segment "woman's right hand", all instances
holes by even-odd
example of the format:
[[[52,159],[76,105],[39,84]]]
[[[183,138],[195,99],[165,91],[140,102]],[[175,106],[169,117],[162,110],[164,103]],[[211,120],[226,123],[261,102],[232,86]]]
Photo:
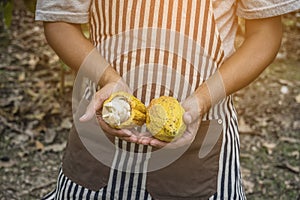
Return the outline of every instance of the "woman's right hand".
[[[122,91],[129,93],[132,93],[130,89],[123,79],[120,77],[118,81],[114,81],[106,83],[101,89],[96,92],[93,98],[88,106],[84,115],[80,117],[79,121],[84,122],[86,122],[92,119],[96,116],[99,123],[103,131],[107,134],[118,137],[126,141],[131,142],[137,142],[137,137],[135,133],[134,135],[134,130],[124,129],[115,129],[110,127],[102,118],[101,114],[97,114],[102,112],[101,111],[104,101],[109,98],[111,94],[115,92]]]

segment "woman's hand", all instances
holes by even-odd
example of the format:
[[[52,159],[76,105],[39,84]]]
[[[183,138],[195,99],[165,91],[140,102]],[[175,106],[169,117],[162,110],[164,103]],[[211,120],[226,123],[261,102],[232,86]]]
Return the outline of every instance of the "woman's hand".
[[[183,120],[186,126],[186,130],[181,137],[169,143],[164,142],[155,138],[149,133],[143,133],[137,142],[144,145],[150,145],[157,148],[162,148],[164,147],[169,148],[173,148],[171,149],[182,147],[182,146],[191,144],[195,138],[203,116],[208,110],[210,106],[210,101],[209,96],[203,94],[208,94],[207,88],[205,85],[199,87],[196,92],[183,101],[181,104],[185,111],[183,116]]]
[[[96,92],[93,98],[87,108],[85,113],[80,119],[81,122],[86,122],[92,119],[96,116],[99,123],[103,131],[108,134],[114,136],[118,137],[129,142],[136,142],[138,137],[134,134],[133,130],[123,129],[116,129],[112,128],[102,119],[101,112],[102,106],[105,100],[109,98],[111,94],[115,92],[122,91],[130,93],[132,93],[130,89],[126,83],[124,82],[122,78],[119,78],[119,80],[106,83],[101,89]]]
[[[194,140],[202,118],[202,114],[201,114],[196,96],[193,95],[189,97],[183,102],[182,103],[182,107],[184,108],[185,112],[183,116],[183,120],[186,126],[186,130],[185,131],[181,137],[169,143],[165,142],[164,142],[153,137],[152,138],[150,133],[146,133],[142,134],[144,136],[140,138],[138,142],[145,145],[150,145],[157,148],[164,148],[162,147],[170,148],[174,149],[182,146],[191,144]],[[199,109],[194,109],[197,108]]]

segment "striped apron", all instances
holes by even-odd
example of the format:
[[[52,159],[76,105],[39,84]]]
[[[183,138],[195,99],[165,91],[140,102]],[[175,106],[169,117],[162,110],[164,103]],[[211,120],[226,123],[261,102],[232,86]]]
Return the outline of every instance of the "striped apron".
[[[195,140],[185,151],[182,155],[167,165],[158,167],[157,159],[161,159],[152,147],[129,143],[117,138],[109,138],[115,148],[108,150],[91,142],[95,141],[88,131],[83,134],[74,128],[70,131],[68,143],[63,160],[63,165],[59,175],[56,190],[49,194],[45,199],[188,199],[246,199],[242,188],[239,161],[239,142],[237,126],[237,119],[230,95],[211,109],[204,117]],[[148,105],[151,99],[164,95],[173,96],[181,101],[191,95],[195,89],[213,74],[225,59],[222,43],[214,17],[212,1],[203,0],[130,0],[126,1],[114,0],[93,0],[90,9],[90,32],[91,40],[100,53],[112,64],[134,92],[134,95]],[[86,107],[96,90],[95,82],[86,81],[78,100],[78,107]],[[102,163],[93,152],[90,146],[97,147],[97,151],[107,155],[109,165]],[[216,141],[211,144],[204,139],[210,134],[217,135]],[[206,155],[200,156],[199,150],[204,146],[211,149]]]

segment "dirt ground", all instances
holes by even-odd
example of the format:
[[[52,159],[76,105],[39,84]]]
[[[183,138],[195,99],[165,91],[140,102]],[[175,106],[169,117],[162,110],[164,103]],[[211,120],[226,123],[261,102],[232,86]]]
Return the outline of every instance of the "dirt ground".
[[[71,101],[72,81],[74,76],[60,61],[46,43],[43,33],[42,24],[34,22],[32,13],[20,10],[15,12],[10,30],[4,30],[1,24],[0,29],[0,89],[1,93],[0,102],[0,200],[27,199],[39,199],[55,187],[56,178],[65,146],[67,133],[72,124],[71,114]],[[300,200],[300,194],[300,39],[300,13],[292,13],[283,17],[284,30],[284,36],[281,50],[273,64],[254,82],[234,95],[237,112],[239,116],[241,151],[241,160],[243,181],[248,199],[275,199]]]

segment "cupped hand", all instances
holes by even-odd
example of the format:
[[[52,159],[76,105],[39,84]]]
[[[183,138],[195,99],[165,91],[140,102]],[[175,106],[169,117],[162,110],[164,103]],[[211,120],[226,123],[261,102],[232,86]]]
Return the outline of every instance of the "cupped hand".
[[[125,129],[116,129],[112,128],[105,122],[104,121],[101,116],[101,111],[104,101],[109,98],[111,94],[115,92],[122,91],[130,93],[132,93],[132,92],[128,86],[121,77],[118,81],[110,82],[103,86],[101,89],[97,91],[88,106],[84,115],[80,117],[79,121],[84,122],[86,122],[92,119],[96,116],[99,123],[99,124],[104,132],[110,135],[118,137],[129,142],[136,142],[137,140],[136,132],[132,129],[133,130]]]
[[[162,147],[174,149],[177,148],[187,145],[191,144],[194,140],[195,138],[202,119],[203,114],[201,108],[200,110],[201,106],[199,105],[199,101],[196,95],[192,95],[189,97],[181,103],[182,107],[184,108],[185,112],[183,116],[183,120],[186,126],[186,129],[182,136],[170,142],[171,143],[164,142],[153,137],[152,137],[151,133],[145,133],[141,134],[141,136],[138,141],[138,143],[145,145],[150,145],[156,148],[164,148]]]

